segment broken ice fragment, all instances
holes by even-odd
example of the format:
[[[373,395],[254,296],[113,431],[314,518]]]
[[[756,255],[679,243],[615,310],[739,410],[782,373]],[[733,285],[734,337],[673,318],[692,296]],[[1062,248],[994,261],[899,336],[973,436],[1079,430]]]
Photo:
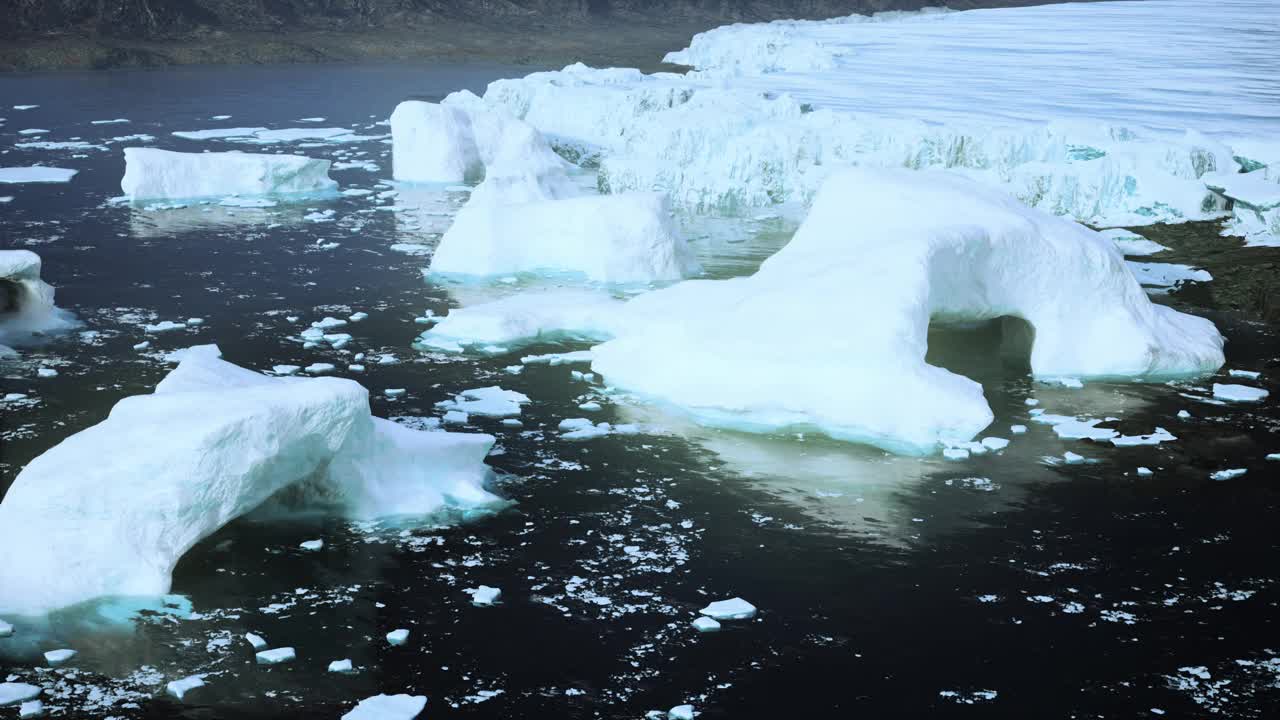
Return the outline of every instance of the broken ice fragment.
[[[194,675],[182,679],[169,682],[166,686],[166,692],[178,700],[183,700],[186,693],[192,690],[205,685],[204,679],[204,675]]]
[[[277,375],[288,376],[297,374],[302,369],[300,366],[292,365],[274,365],[272,368],[272,372]]]
[[[51,368],[42,367],[37,369],[37,376],[41,378],[50,378],[58,376],[58,370]]]
[[[750,619],[756,616],[757,608],[741,598],[736,597],[731,599],[713,602],[698,612],[701,614],[720,621],[729,620]]]
[[[31,701],[23,702],[20,707],[18,716],[20,720],[27,720],[31,718],[43,717],[45,714],[45,709],[41,700],[32,700]]]
[[[386,638],[389,644],[396,646],[405,644],[409,636],[409,630],[405,629],[397,629],[387,634]]]
[[[258,664],[269,665],[279,664],[289,662],[297,658],[294,648],[290,647],[284,647],[258,652],[255,657]]]
[[[1136,472],[1138,476],[1148,477],[1154,474],[1152,470],[1144,466],[1142,466],[1137,468]]]
[[[1213,388],[1213,394],[1215,398],[1231,401],[1242,402],[1258,402],[1269,396],[1269,391],[1248,386],[1235,384],[1224,384],[1214,383]]]
[[[963,448],[945,448],[943,451],[943,456],[948,460],[963,460],[970,457],[970,450]]]
[[[332,661],[328,666],[327,671],[333,673],[349,673],[353,672],[353,666],[350,659]]]
[[[389,388],[384,390],[385,396],[389,398],[396,398],[405,395],[407,389],[401,388]]]
[[[1248,473],[1247,469],[1243,468],[1234,468],[1217,471],[1210,475],[1210,479],[1216,481],[1223,481],[1238,478]]]
[[[361,700],[354,709],[342,716],[342,720],[413,720],[418,717],[427,704],[427,698],[423,696],[413,696],[403,694],[394,696],[380,695]]]
[[[993,437],[986,437],[981,440],[981,444],[988,449],[992,451],[997,451],[1002,450],[1010,444],[1009,440],[1003,438]]]
[[[313,540],[305,541],[300,544],[300,548],[309,551],[318,551],[322,549],[324,545],[323,540],[319,539]]]
[[[359,322],[364,320],[368,318],[368,314],[364,312],[357,312],[348,317],[349,322]]]
[[[44,653],[45,661],[52,667],[56,667],[67,662],[78,653],[71,649],[59,649],[50,651]]]
[[[689,704],[684,704],[672,708],[668,711],[667,716],[668,720],[692,720],[695,716],[694,707]]]
[[[472,604],[478,606],[490,606],[496,603],[501,597],[501,589],[484,585],[480,585],[479,588],[463,590],[472,596]]]
[[[691,624],[698,632],[714,632],[721,629],[720,623],[709,617],[704,616],[693,620]]]
[[[25,702],[34,699],[42,692],[41,688],[30,684],[11,682],[0,683],[0,707]]]
[[[265,639],[258,635],[253,633],[247,633],[244,637],[254,650],[261,650],[267,648],[268,644]]]
[[[1016,424],[1010,426],[1011,433],[1016,434],[1023,434],[1027,432],[1027,426],[1020,424]]]
[[[1064,461],[1068,464],[1079,464],[1084,462],[1084,456],[1068,451],[1063,454]]]
[[[335,365],[328,363],[314,363],[304,368],[304,371],[310,374],[323,374],[333,372],[335,369]]]

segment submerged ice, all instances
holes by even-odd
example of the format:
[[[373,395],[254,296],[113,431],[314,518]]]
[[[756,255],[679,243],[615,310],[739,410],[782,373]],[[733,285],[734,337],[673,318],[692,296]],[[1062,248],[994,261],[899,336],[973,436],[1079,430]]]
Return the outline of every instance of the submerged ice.
[[[367,390],[353,381],[334,378],[271,378],[222,361],[212,352],[189,352],[152,393],[119,401],[103,422],[71,436],[32,461],[17,477],[0,506],[0,546],[29,548],[0,564],[0,609],[12,613],[40,613],[102,596],[155,596],[169,591],[172,568],[190,546],[289,487],[306,504],[319,503],[360,519],[391,515],[435,515],[491,505],[498,499],[483,487],[489,472],[483,461],[495,441],[491,435],[417,431],[370,415]],[[46,539],[39,544],[27,542],[34,532]]]

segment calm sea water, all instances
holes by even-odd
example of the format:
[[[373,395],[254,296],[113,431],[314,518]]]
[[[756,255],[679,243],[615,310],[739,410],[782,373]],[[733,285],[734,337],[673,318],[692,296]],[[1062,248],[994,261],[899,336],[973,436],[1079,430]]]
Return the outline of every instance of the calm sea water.
[[[457,526],[354,524],[336,518],[257,515],[235,521],[182,559],[168,601],[118,600],[67,610],[0,640],[0,676],[42,685],[52,712],[70,718],[337,718],[365,696],[406,692],[430,696],[426,718],[631,718],[690,702],[707,718],[871,717],[1276,717],[1280,712],[1276,569],[1280,486],[1263,456],[1280,449],[1274,408],[1204,403],[1209,380],[1166,385],[1088,383],[1082,390],[1034,384],[1017,358],[1000,358],[997,328],[938,329],[931,336],[931,360],[981,380],[998,418],[989,433],[1014,440],[1006,451],[961,462],[899,457],[814,437],[744,435],[705,429],[654,408],[607,400],[599,420],[647,422],[652,433],[575,443],[558,440],[554,426],[602,389],[571,378],[569,367],[531,366],[518,376],[502,371],[522,354],[584,349],[587,345],[545,344],[485,359],[412,350],[422,312],[576,280],[522,276],[511,282],[449,283],[422,276],[428,257],[390,248],[417,243],[426,254],[466,192],[406,188],[397,195],[347,196],[258,209],[200,206],[164,210],[112,205],[124,167],[118,137],[146,133],[149,145],[190,151],[263,148],[174,138],[171,131],[244,126],[341,126],[375,137],[396,102],[409,97],[431,99],[528,70],[498,67],[312,66],[0,76],[0,166],[47,164],[81,170],[70,184],[0,186],[0,246],[40,252],[60,303],[84,321],[81,329],[0,365],[4,392],[26,392],[34,400],[1,408],[0,494],[29,459],[102,417],[119,398],[149,391],[166,372],[162,351],[216,341],[227,359],[250,368],[351,360],[336,350],[303,349],[295,336],[311,319],[365,310],[352,349],[400,359],[354,377],[371,389],[374,413],[414,424],[438,414],[433,404],[463,389],[497,383],[533,397],[522,433],[480,421],[472,428],[498,435],[496,491],[515,502],[509,510]],[[786,208],[777,218],[681,217],[712,277],[746,273],[788,240],[796,222]],[[1126,435],[1167,427],[1178,442],[1126,449],[1060,438],[1029,419],[1027,397],[1051,413],[1115,416]],[[369,165],[333,171],[342,187],[389,191],[390,145],[373,137],[358,143],[268,147]],[[1210,313],[1228,336],[1230,366],[1275,373],[1276,337],[1270,328]],[[688,624],[708,601],[736,596],[760,607],[759,618],[698,635]],[[246,631],[298,650],[298,661],[269,669],[255,665]],[[204,317],[200,327],[151,337],[151,350],[133,351],[145,322]],[[208,677],[183,705],[163,695],[163,682],[198,673]],[[503,588],[501,606],[474,608],[463,590],[484,584]],[[66,668],[43,669],[40,652],[65,646],[80,652]],[[77,139],[105,149],[18,149],[15,143]],[[349,677],[325,673],[328,662],[346,657],[360,670]],[[1250,474],[1228,482],[1209,481],[1210,471],[1245,466]],[[390,648],[382,636],[398,627],[412,630],[408,644]],[[303,553],[299,542],[323,537],[323,552]],[[1069,449],[1090,459],[1075,466],[1057,461]],[[57,378],[35,379],[38,366],[57,367]],[[408,388],[402,400],[383,398],[385,388]]]

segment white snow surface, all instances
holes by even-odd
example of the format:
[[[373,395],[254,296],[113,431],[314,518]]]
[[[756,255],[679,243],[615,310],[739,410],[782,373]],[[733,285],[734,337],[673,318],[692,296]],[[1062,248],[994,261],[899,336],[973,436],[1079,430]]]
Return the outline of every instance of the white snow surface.
[[[233,519],[255,508],[281,489],[296,486],[303,501],[314,500],[356,518],[460,512],[493,504],[499,499],[482,488],[489,471],[483,461],[495,441],[490,435],[418,431],[369,415],[368,392],[354,381],[335,378],[275,378],[248,371],[205,352],[188,354],[157,386],[155,393],[122,399],[101,423],[73,435],[27,464],[0,505],[0,546],[29,548],[0,564],[0,609],[19,614],[44,612],[101,596],[154,596],[169,592],[171,570],[187,549]],[[35,531],[48,542],[26,542]]]
[[[889,13],[821,21],[731,25],[697,35],[689,48],[666,58],[698,68],[688,75],[574,67],[491,83],[484,100],[532,124],[557,144],[600,157],[601,181],[610,191],[663,189],[679,202],[700,206],[758,205],[811,199],[828,173],[844,164],[913,168],[952,167],[1006,190],[1033,207],[1108,226],[1215,216],[1220,210],[1200,176],[1242,169],[1234,157],[1265,165],[1280,162],[1280,73],[1272,72],[1280,53],[1280,5],[1270,0],[1149,0],[1142,2],[1077,3],[958,12]],[[1232,52],[1205,52],[1209,47],[1230,47]]]
[[[405,694],[398,695],[379,695],[361,700],[355,708],[342,716],[342,720],[413,720],[419,716],[425,708],[428,699],[424,696],[412,696]]]
[[[26,250],[0,250],[0,345],[6,346],[21,345],[33,339],[36,333],[50,333],[75,327],[77,323],[70,313],[54,306],[55,289],[41,279],[41,259],[36,253]]]
[[[330,161],[285,154],[260,154],[233,152],[199,153],[185,153],[149,148],[125,148],[126,171],[120,184],[124,195],[134,201],[232,196],[253,196],[324,193],[336,190],[336,182],[329,178]]]

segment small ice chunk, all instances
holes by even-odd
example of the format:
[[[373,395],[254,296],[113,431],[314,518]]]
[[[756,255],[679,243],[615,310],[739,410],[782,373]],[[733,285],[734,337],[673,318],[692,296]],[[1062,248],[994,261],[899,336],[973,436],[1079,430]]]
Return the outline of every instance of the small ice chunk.
[[[1248,470],[1245,468],[1234,468],[1217,471],[1210,475],[1210,479],[1216,481],[1224,481],[1237,478],[1247,474]]]
[[[40,378],[50,378],[58,376],[58,371],[53,368],[42,367],[37,369],[37,376]]]
[[[443,418],[443,422],[447,424],[466,424],[469,419],[468,413],[456,410],[451,410],[446,412]]]
[[[189,326],[198,326],[204,324],[204,318],[194,317],[186,319],[186,324]]]
[[[970,457],[970,452],[968,449],[956,447],[951,447],[943,449],[943,456],[948,460],[963,460]]]
[[[1177,440],[1176,436],[1174,436],[1162,427],[1157,427],[1153,433],[1147,435],[1127,436],[1119,436],[1111,439],[1112,444],[1117,447],[1129,447],[1143,445],[1157,445],[1163,442]]]
[[[695,716],[694,706],[689,704],[683,704],[672,708],[668,711],[667,716],[668,720],[693,720]]]
[[[479,588],[463,590],[472,596],[472,604],[478,606],[490,606],[498,602],[501,596],[501,589],[485,585],[481,585]]]
[[[44,653],[45,661],[52,667],[57,667],[67,662],[77,654],[77,651],[70,649],[59,649],[50,651]]]
[[[1138,476],[1146,477],[1151,476],[1154,474],[1152,470],[1144,466],[1141,466],[1137,468],[1136,472]]]
[[[272,370],[273,374],[285,376],[295,375],[302,369],[299,365],[273,365]]]
[[[1280,461],[1280,453],[1271,453],[1266,456],[1266,460],[1271,461]]]
[[[588,401],[578,405],[578,409],[589,412],[599,412],[602,408],[600,403],[593,401]]]
[[[397,357],[391,354],[381,354],[378,359],[378,364],[383,365],[397,364],[399,361]]]
[[[1269,396],[1269,391],[1249,386],[1234,384],[1224,384],[1214,383],[1213,388],[1213,394],[1215,398],[1231,401],[1242,402],[1258,402]]]
[[[184,323],[169,321],[161,321],[160,323],[152,324],[145,324],[142,329],[148,333],[155,333],[166,332],[179,329],[184,329],[187,327]]]
[[[133,349],[137,351],[147,350],[150,346],[150,341],[144,341],[133,345]]]
[[[1188,419],[1192,417],[1190,413],[1184,409],[1177,412],[1177,417],[1181,419]]]
[[[293,647],[284,647],[258,652],[255,657],[258,664],[269,665],[279,664],[293,661],[296,657],[296,653]]]
[[[1236,369],[1232,369],[1228,371],[1230,376],[1256,380],[1261,376],[1261,373],[1256,371],[1251,371]]]
[[[749,619],[755,617],[757,613],[757,608],[741,598],[736,597],[726,600],[716,601],[699,611],[701,614],[720,621],[727,620]]]
[[[348,369],[350,372],[357,373],[363,373],[366,369],[363,364],[349,364]]]
[[[24,720],[41,717],[45,716],[45,709],[41,700],[30,700],[22,703],[19,708],[19,719]]]
[[[384,390],[385,396],[389,398],[397,398],[406,395],[406,388],[389,388]]]
[[[981,444],[989,450],[994,451],[1004,450],[1010,443],[1010,441],[1006,439],[997,437],[986,437],[981,440]]]
[[[32,183],[67,183],[77,174],[77,170],[53,167],[33,166],[31,167],[0,167],[0,183],[9,184]]]
[[[40,687],[24,683],[8,682],[0,683],[0,707],[28,701],[38,697],[42,690]]]
[[[12,637],[14,630],[13,625],[0,619],[0,638]]]
[[[714,619],[709,617],[703,616],[692,621],[692,626],[699,632],[714,632],[721,629],[721,624]]]
[[[350,673],[354,672],[352,663],[350,659],[344,659],[342,660],[336,660],[329,663],[327,671],[333,673]]]
[[[312,374],[323,374],[332,372],[336,369],[334,365],[329,363],[314,363],[304,368],[305,372]]]
[[[1027,426],[1020,424],[1010,425],[1010,430],[1012,434],[1025,434],[1027,431]]]
[[[317,539],[315,540],[310,540],[302,542],[299,547],[304,550],[311,551],[318,551],[322,549],[324,545],[323,539]]]
[[[404,645],[409,637],[410,633],[409,629],[398,629],[388,633],[387,632],[386,639],[390,645],[397,646]]]
[[[169,682],[166,686],[166,692],[173,697],[180,701],[183,700],[186,693],[194,689],[204,686],[205,684],[203,675],[193,675],[182,679]]]
[[[322,319],[311,323],[311,326],[322,330],[345,326],[349,321],[328,316],[327,316]]]
[[[559,432],[573,432],[591,428],[595,425],[591,420],[584,418],[569,418],[561,421],[558,425]]]
[[[512,418],[502,420],[501,424],[506,427],[517,428],[523,427],[523,424],[520,420]]]
[[[267,641],[262,637],[254,633],[246,633],[245,639],[255,651],[259,651],[268,647]]]
[[[364,320],[368,318],[368,314],[364,312],[356,312],[348,317],[348,321],[353,322],[359,322]]]
[[[379,695],[361,700],[354,709],[342,716],[342,720],[413,720],[419,716],[425,708],[427,701],[426,696],[412,696],[405,694],[391,696]]]
[[[1068,464],[1078,464],[1083,463],[1085,459],[1084,456],[1078,454],[1070,451],[1068,451],[1063,454],[1064,461]]]

